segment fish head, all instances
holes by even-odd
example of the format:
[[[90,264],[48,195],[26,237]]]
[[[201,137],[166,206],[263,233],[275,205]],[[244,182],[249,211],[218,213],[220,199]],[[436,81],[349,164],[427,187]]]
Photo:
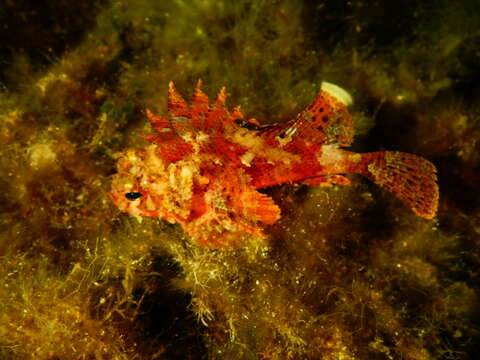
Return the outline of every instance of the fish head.
[[[129,150],[118,156],[117,169],[117,173],[113,176],[112,181],[111,190],[109,194],[112,201],[120,210],[135,216],[151,216],[153,213],[160,214],[162,210],[157,206],[153,207],[151,206],[147,208],[147,202],[150,197],[150,190],[147,183],[148,179],[148,172],[145,166],[146,151],[142,150]]]
[[[153,144],[142,150],[128,150],[118,156],[117,173],[113,176],[110,197],[115,205],[122,211],[138,217],[146,216],[155,217],[172,222],[180,222],[189,216],[191,209],[191,201],[193,190],[193,179],[197,170],[194,163],[184,161],[180,161],[166,165],[157,154],[157,145]]]

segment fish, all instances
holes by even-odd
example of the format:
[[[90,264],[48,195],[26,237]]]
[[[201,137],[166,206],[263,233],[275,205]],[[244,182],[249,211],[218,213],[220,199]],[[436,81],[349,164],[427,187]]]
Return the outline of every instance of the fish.
[[[201,246],[212,249],[226,249],[242,246],[250,236],[265,238],[265,228],[277,222],[281,216],[281,210],[271,197],[259,190],[282,184],[304,184],[310,186],[350,185],[348,174],[360,174],[392,193],[420,217],[431,220],[437,213],[439,195],[435,166],[423,157],[398,151],[384,151],[365,153],[355,153],[344,149],[352,144],[354,133],[353,121],[348,109],[352,102],[352,96],[340,86],[324,81],[312,103],[292,119],[281,123],[262,125],[255,118],[246,119],[239,106],[229,110],[226,105],[226,88],[221,88],[213,102],[201,89],[203,83],[200,79],[195,87],[192,102],[188,103],[170,81],[168,91],[168,117],[159,116],[146,108],[145,112],[154,133],[142,135],[148,145],[138,149],[128,149],[117,155],[117,172],[113,175],[110,197],[117,208],[138,218],[153,217],[181,226],[186,234]]]

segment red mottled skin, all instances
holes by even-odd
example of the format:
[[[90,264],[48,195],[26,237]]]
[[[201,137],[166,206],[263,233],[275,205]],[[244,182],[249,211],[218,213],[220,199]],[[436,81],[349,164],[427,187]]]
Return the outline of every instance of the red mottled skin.
[[[231,111],[225,107],[226,91],[221,89],[214,102],[210,103],[208,98],[201,90],[201,80],[196,87],[192,103],[188,104],[170,82],[168,97],[169,118],[163,118],[147,110],[146,114],[156,134],[143,136],[152,144],[143,149],[129,150],[119,156],[118,173],[114,176],[110,195],[113,201],[121,210],[136,216],[151,216],[180,224],[186,232],[201,245],[211,248],[226,248],[240,245],[245,236],[264,236],[262,230],[265,224],[274,224],[280,217],[280,210],[270,197],[256,190],[284,183],[303,183],[311,186],[338,184],[347,185],[351,182],[343,174],[359,173],[392,192],[409,206],[417,215],[429,219],[436,214],[438,199],[438,190],[434,165],[419,156],[393,151],[359,154],[340,149],[351,144],[353,136],[352,120],[342,100],[326,90],[321,90],[311,105],[290,121],[280,124],[261,126],[255,119],[245,120],[238,106]]]

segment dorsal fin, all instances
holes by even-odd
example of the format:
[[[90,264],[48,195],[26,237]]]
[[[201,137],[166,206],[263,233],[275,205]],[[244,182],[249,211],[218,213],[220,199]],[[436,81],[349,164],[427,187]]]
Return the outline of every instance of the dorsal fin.
[[[353,125],[352,120],[346,105],[351,103],[351,97],[346,91],[335,85],[328,83],[322,83],[321,89],[312,103],[306,109],[301,112],[293,119],[285,123],[272,125],[262,130],[262,136],[271,141],[276,140],[280,146],[294,146],[295,140],[304,142],[307,140],[319,144],[336,144],[340,146],[349,146],[353,139]]]
[[[168,120],[154,114],[148,110],[146,113],[153,127],[160,137],[158,139],[163,138],[167,133],[171,133],[181,135],[186,131],[200,130],[209,133],[216,132],[224,128],[225,125],[235,124],[235,120],[244,118],[240,111],[240,107],[235,107],[230,114],[225,105],[227,93],[225,87],[221,88],[213,104],[210,104],[209,98],[201,89],[203,82],[200,78],[196,85],[191,105],[185,101],[181,94],[176,89],[173,82],[169,82],[168,99],[168,109],[170,113],[170,117]],[[151,141],[153,137],[147,136],[146,138]]]
[[[195,88],[192,103],[191,112],[191,116],[192,124],[193,128],[201,130],[205,128],[205,122],[209,112],[209,98],[201,89],[203,82],[201,79],[199,79]]]
[[[350,94],[344,89],[339,86],[332,83],[326,82],[325,81],[321,83],[321,90],[326,92],[330,94],[347,107],[353,104],[353,100]]]
[[[193,100],[192,102],[193,106],[205,106],[207,109],[209,105],[209,99],[207,95],[201,90],[201,86],[203,85],[203,80],[199,79],[196,84],[194,92]]]
[[[309,123],[304,131],[300,132],[299,135],[307,136],[311,130],[311,136],[314,140],[316,136],[322,136],[324,144],[337,144],[340,146],[348,146],[352,143],[354,132],[352,119],[347,108],[353,102],[350,94],[340,87],[331,83],[323,82],[320,91],[311,105],[299,115]]]
[[[190,105],[186,102],[182,96],[176,89],[172,80],[169,84],[168,99],[168,109],[170,113],[170,124],[172,128],[177,134],[181,134],[187,131],[191,131],[192,127],[199,124],[193,124],[192,119],[192,111]],[[201,86],[201,81],[199,83]]]
[[[157,135],[145,135],[144,138],[151,141],[155,138],[160,141],[168,140],[172,138],[176,135],[173,129],[172,129],[170,121],[160,116],[155,114],[147,108],[145,112],[148,119],[152,127],[155,131]]]
[[[244,119],[244,116],[242,112],[241,111],[241,107],[240,105],[236,105],[238,106],[234,107],[231,113],[232,116],[236,119]]]
[[[224,87],[222,87],[218,93],[216,98],[215,100],[215,104],[214,108],[217,109],[223,108],[225,106],[226,98],[226,88]]]
[[[168,108],[173,117],[177,117],[190,116],[190,109],[187,103],[181,95],[176,89],[172,80],[169,82],[168,99]]]
[[[229,123],[233,121],[226,108],[225,105],[227,95],[225,87],[222,87],[218,93],[213,106],[210,107],[210,111],[206,119],[205,126],[205,130],[208,131],[217,130],[223,128],[224,125]]]

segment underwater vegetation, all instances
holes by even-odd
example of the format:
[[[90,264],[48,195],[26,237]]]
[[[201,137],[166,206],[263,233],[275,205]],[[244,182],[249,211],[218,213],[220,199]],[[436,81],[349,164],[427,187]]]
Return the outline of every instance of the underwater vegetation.
[[[475,359],[479,335],[480,129],[480,20],[475,1],[372,2],[271,0],[267,1],[87,1],[75,3],[54,0],[41,7],[33,2],[2,2],[0,12],[0,156],[0,359]],[[211,249],[197,244],[180,226],[152,217],[136,218],[119,210],[109,197],[119,155],[127,149],[142,149],[149,143],[141,135],[152,134],[149,116],[167,117],[168,82],[174,81],[179,93],[190,99],[199,78],[204,79],[203,92],[213,99],[218,89],[227,86],[227,108],[240,104],[247,120],[254,116],[258,124],[285,124],[310,103],[324,81],[338,84],[352,94],[355,102],[350,111],[356,135],[351,150],[359,153],[393,150],[420,155],[436,165],[440,197],[435,219],[423,219],[386,191],[357,175],[348,175],[351,186],[313,186],[286,184],[261,189],[281,209],[281,217],[264,228],[265,237],[227,249]]]

